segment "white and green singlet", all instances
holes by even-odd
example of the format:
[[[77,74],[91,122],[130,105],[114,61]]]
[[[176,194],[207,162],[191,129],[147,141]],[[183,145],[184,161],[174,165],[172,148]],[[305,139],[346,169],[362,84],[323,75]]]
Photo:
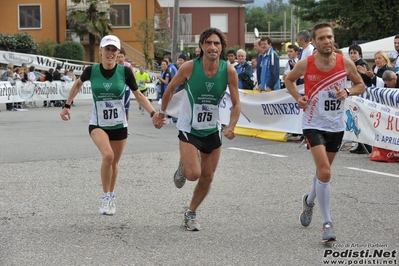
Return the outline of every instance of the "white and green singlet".
[[[217,74],[211,78],[207,77],[203,69],[203,59],[201,58],[193,60],[193,68],[191,76],[186,83],[184,89],[185,91],[182,100],[182,104],[177,124],[177,128],[182,131],[192,134],[199,137],[204,137],[216,132],[219,130],[219,104],[226,90],[228,82],[228,66],[226,61],[220,59]]]
[[[125,111],[124,101],[125,95],[125,66],[117,64],[114,74],[107,80],[101,73],[99,64],[92,65],[90,80],[94,104],[91,118],[89,124],[98,126],[104,129],[111,130],[123,128],[128,126]]]

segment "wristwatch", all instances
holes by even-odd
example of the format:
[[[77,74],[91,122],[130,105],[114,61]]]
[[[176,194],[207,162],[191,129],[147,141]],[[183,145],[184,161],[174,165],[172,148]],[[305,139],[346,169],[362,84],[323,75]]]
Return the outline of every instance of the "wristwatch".
[[[344,88],[344,90],[346,91],[348,98],[350,95],[350,90],[348,88]]]
[[[159,111],[159,115],[160,114],[166,115],[166,111],[163,111],[161,108]]]

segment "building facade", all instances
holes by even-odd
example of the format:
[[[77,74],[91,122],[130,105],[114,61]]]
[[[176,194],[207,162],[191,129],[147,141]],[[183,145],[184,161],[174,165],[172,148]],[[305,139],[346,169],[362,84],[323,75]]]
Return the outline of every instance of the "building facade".
[[[68,8],[73,5],[72,0],[13,0],[2,6],[0,10],[0,32],[8,34],[14,34],[26,32],[30,34],[37,43],[49,40],[58,43],[62,43],[66,41],[75,41],[79,42],[85,47],[86,53],[86,61],[88,61],[89,51],[88,42],[88,38],[80,38],[75,35],[68,29],[67,22],[67,16]],[[163,12],[157,0],[112,0],[112,6],[116,11],[117,16],[111,14],[110,18],[113,25],[113,29],[110,33],[119,37],[123,43],[122,46],[127,50],[128,56],[133,60],[135,64],[144,64],[143,49],[140,42],[136,36],[137,26],[140,21],[154,18],[154,14]],[[96,61],[98,61],[98,45],[96,45]]]
[[[234,1],[218,0],[179,0],[179,11],[180,15],[179,24],[179,41],[183,41],[183,45],[191,47],[195,47],[198,46],[199,36],[202,31],[209,27],[214,27],[218,28],[226,35],[229,47],[238,46],[244,48],[245,46],[245,4],[253,3],[253,0]],[[170,16],[171,27],[172,27],[175,0],[158,0],[163,9],[164,12]]]

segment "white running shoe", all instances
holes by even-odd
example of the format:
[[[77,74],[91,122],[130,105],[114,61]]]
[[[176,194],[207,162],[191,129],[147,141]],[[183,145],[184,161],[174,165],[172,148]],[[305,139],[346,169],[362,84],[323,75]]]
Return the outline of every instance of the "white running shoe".
[[[101,205],[99,209],[99,212],[104,215],[110,215],[110,197],[106,196],[108,197],[103,197],[101,203]]]
[[[200,231],[201,229],[201,228],[197,221],[196,216],[196,212],[193,212],[188,210],[184,213],[184,217],[183,226],[186,227],[186,230],[191,231]]]
[[[114,195],[110,197],[109,204],[109,215],[114,215],[116,211],[116,199],[115,195]]]

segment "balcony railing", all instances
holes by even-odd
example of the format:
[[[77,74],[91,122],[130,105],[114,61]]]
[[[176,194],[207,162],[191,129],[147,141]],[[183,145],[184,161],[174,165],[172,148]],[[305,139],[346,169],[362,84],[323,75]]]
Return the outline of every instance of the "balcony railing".
[[[269,32],[259,32],[259,38],[265,37],[269,37],[271,38],[273,42],[286,42],[291,40],[291,32],[287,32],[281,31],[279,32],[273,31]],[[183,41],[183,45],[191,47],[196,46],[198,45],[200,36],[199,34],[197,35],[179,35],[179,46],[181,41]],[[245,35],[245,43],[250,44],[251,44],[257,39],[255,36],[254,32],[246,32]]]
[[[181,43],[185,46],[192,47],[196,47],[198,46],[200,34],[196,35],[184,35],[180,34],[178,38],[179,38],[178,40],[179,46]]]
[[[121,45],[124,50],[125,50],[126,56],[128,60],[133,66],[137,67],[140,65],[146,67],[146,64],[144,54],[135,49],[129,45],[122,41],[121,40]]]
[[[274,31],[269,31],[271,32],[259,32],[259,38],[266,37],[270,37],[273,43],[274,42],[286,42],[291,40],[291,32],[287,32],[282,31],[278,32]],[[245,35],[245,43],[252,43],[257,39],[255,36],[254,32],[246,32]]]
[[[72,31],[70,30],[66,30],[66,36],[65,41],[72,41],[81,43],[82,45],[89,44],[89,38],[88,36],[80,37]]]

